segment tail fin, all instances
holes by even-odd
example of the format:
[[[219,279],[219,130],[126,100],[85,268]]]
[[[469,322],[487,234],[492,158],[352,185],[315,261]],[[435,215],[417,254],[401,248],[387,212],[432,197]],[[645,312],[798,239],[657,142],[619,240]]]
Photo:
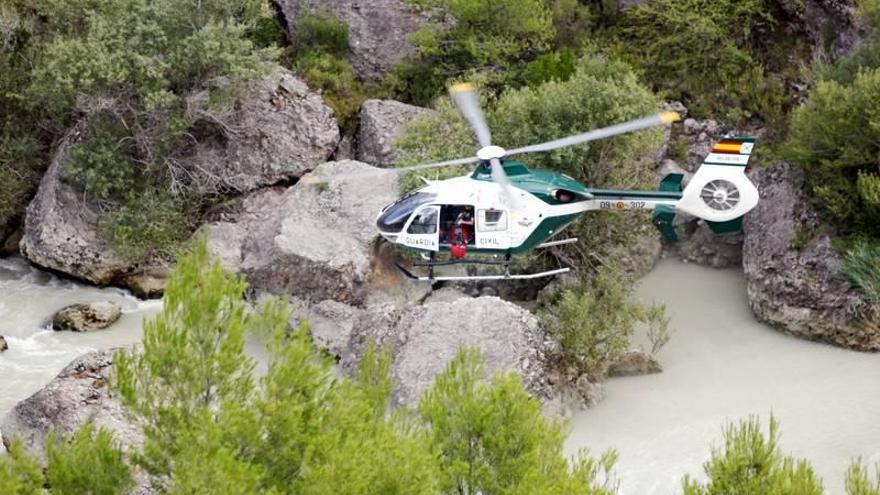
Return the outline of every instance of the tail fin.
[[[757,205],[759,198],[758,190],[744,173],[755,145],[755,138],[724,138],[714,146],[683,192],[681,201],[677,204],[677,209],[708,221],[711,228],[717,233],[729,232],[738,229],[742,216]]]

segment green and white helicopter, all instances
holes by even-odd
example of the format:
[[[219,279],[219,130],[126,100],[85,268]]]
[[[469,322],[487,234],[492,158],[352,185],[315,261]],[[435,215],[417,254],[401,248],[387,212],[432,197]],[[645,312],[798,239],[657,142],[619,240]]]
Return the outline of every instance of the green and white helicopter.
[[[682,191],[682,174],[671,174],[662,179],[659,191],[610,190],[589,188],[566,175],[540,169],[531,169],[508,157],[528,153],[544,152],[678,121],[678,113],[667,112],[543,143],[507,150],[492,143],[491,134],[480,107],[475,87],[466,83],[453,86],[450,92],[457,107],[473,129],[480,147],[477,156],[395,169],[404,172],[456,165],[479,164],[472,173],[451,179],[432,181],[423,179],[426,185],[383,208],[376,221],[379,233],[389,242],[424,252],[426,261],[413,264],[428,271],[426,275],[417,275],[397,264],[408,277],[424,281],[457,280],[528,279],[557,275],[571,270],[563,268],[535,273],[515,274],[510,272],[511,256],[532,250],[576,242],[577,238],[553,239],[584,212],[599,210],[654,210],[654,223],[669,240],[676,240],[672,222],[675,212],[681,211],[706,220],[717,234],[738,230],[742,216],[758,204],[759,193],[744,172],[754,146],[754,138],[726,138],[717,143]],[[434,267],[462,263],[503,266],[503,273],[489,275],[435,276]],[[448,251],[448,259],[440,260],[436,255]],[[473,253],[492,255],[473,258],[467,256]]]

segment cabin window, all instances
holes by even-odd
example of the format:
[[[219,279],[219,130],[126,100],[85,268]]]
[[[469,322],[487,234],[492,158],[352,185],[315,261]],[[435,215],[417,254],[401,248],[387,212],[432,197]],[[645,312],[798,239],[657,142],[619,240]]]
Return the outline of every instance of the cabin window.
[[[417,212],[410,225],[407,231],[410,234],[436,234],[437,230],[439,213],[439,208],[431,206],[429,207],[423,208]]]
[[[495,232],[507,230],[507,217],[504,210],[478,210],[478,216],[477,227],[479,232]]]

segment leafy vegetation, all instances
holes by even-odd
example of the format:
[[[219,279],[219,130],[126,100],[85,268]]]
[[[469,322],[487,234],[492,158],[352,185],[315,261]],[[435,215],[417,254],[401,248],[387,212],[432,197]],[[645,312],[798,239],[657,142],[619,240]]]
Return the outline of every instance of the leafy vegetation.
[[[356,124],[356,117],[361,105],[373,90],[356,78],[353,67],[347,59],[349,51],[348,26],[330,12],[323,10],[306,9],[299,14],[294,40],[295,59],[293,64],[310,86],[323,91],[326,102],[333,110],[343,132],[349,133],[353,132]]]
[[[875,317],[880,317],[880,279],[880,244],[863,241],[855,244],[846,254],[842,271],[843,275],[855,286],[859,289],[865,301],[873,308]]]
[[[765,0],[732,1],[682,0],[662,0],[642,4],[621,13],[605,33],[613,51],[642,70],[644,79],[660,91],[665,97],[709,105],[712,110],[726,116],[733,124],[741,124],[753,116],[769,121],[781,118],[785,96],[782,83],[767,74],[755,41],[756,31],[771,29],[775,21]]]
[[[725,493],[748,495],[754,494],[791,495],[819,495],[823,493],[821,480],[817,477],[808,461],[804,460],[796,460],[781,453],[779,445],[779,422],[771,415],[769,423],[769,432],[765,435],[757,418],[753,417],[735,424],[727,424],[723,430],[724,444],[722,448],[713,448],[711,458],[704,465],[704,471],[709,479],[708,483],[702,484],[687,476],[683,480],[683,495],[693,495]]]
[[[630,349],[630,338],[636,324],[641,322],[648,325],[652,346],[651,353],[656,354],[669,338],[667,317],[661,306],[646,306],[632,300],[632,290],[612,267],[605,267],[597,273],[574,288],[564,290],[555,302],[548,307],[541,315],[546,331],[560,344],[564,366],[572,368],[579,374],[585,374],[593,380],[602,379],[609,364],[622,357]]]
[[[28,196],[37,172],[47,164],[47,143],[84,115],[89,123],[78,143],[71,149],[65,178],[82,189],[88,198],[102,202],[105,210],[116,213],[104,218],[105,232],[141,231],[139,235],[114,235],[110,237],[119,250],[137,259],[150,254],[174,252],[182,235],[166,235],[151,227],[167,221],[166,210],[156,211],[141,206],[137,215],[131,215],[131,206],[158,196],[172,198],[165,203],[186,203],[188,207],[175,212],[195,214],[203,200],[200,192],[188,191],[170,151],[198,116],[218,113],[217,102],[230,103],[227,98],[190,98],[195,93],[227,94],[241,82],[265,72],[265,62],[277,56],[277,49],[254,46],[261,23],[270,13],[264,0],[192,2],[181,0],[154,2],[143,0],[115,0],[96,3],[90,0],[41,0],[27,4],[15,1],[3,3],[2,18],[16,20],[12,25],[4,22],[0,84],[2,88],[3,131],[0,137],[0,165],[14,179],[0,187],[0,213],[7,214],[20,208],[20,202]]]
[[[470,79],[478,75],[487,87],[498,88],[513,83],[514,87],[521,84],[521,71],[526,64],[548,50],[555,35],[552,11],[544,0],[407,0],[413,4],[422,8],[439,9],[453,18],[450,26],[442,26],[436,23],[428,24],[412,37],[419,54],[403,62],[389,80],[395,96],[401,99],[424,105],[437,96],[451,79]]]
[[[25,451],[21,441],[13,439],[7,454],[0,456],[0,493],[11,495],[40,495],[48,492],[54,495],[78,495],[87,493],[94,495],[115,495],[127,492],[134,484],[131,469],[118,445],[114,441],[110,432],[102,428],[96,430],[91,423],[86,423],[68,439],[51,431],[46,444],[46,464],[44,470],[40,462]]]

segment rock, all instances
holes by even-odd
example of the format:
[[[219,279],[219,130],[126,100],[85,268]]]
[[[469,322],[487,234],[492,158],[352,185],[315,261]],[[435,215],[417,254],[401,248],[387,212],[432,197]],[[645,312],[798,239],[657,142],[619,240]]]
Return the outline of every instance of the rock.
[[[336,357],[341,357],[345,351],[354,328],[365,318],[365,310],[332,300],[326,300],[314,305],[309,305],[305,303],[294,304],[294,308],[291,323],[294,328],[304,321],[308,323],[309,331],[315,345],[319,348]]]
[[[119,303],[106,301],[87,304],[73,304],[62,309],[55,314],[52,321],[53,330],[70,330],[81,332],[97,330],[106,328],[118,320],[121,315],[121,307]]]
[[[168,264],[160,263],[143,267],[139,267],[133,272],[124,276],[121,280],[122,285],[128,287],[136,297],[143,299],[153,299],[160,298],[164,292],[165,286],[172,273],[172,266]]]
[[[398,156],[398,152],[395,146],[395,142],[403,133],[406,124],[419,116],[432,112],[431,110],[406,104],[391,100],[378,100],[372,99],[363,103],[360,112],[360,123],[358,131],[357,160],[379,167],[392,167]]]
[[[238,193],[242,193],[270,185],[288,182],[303,175],[330,158],[340,140],[340,133],[332,111],[318,93],[312,91],[290,72],[279,67],[264,78],[251,82],[233,113],[220,119],[212,115],[206,115],[196,121],[191,130],[193,140],[178,152],[180,162],[201,185]]]
[[[143,435],[141,429],[127,419],[118,398],[112,395],[107,385],[111,367],[112,351],[93,351],[77,358],[60,372],[48,385],[27,399],[17,404],[0,423],[4,444],[14,437],[20,437],[31,452],[42,457],[45,443],[49,430],[53,428],[66,435],[70,434],[88,421],[92,421],[96,427],[108,428],[124,449],[139,448],[143,445]]]
[[[662,371],[662,367],[654,357],[641,351],[629,351],[628,353],[608,367],[607,373],[609,377],[614,377],[631,376],[658,373]]]
[[[5,239],[0,246],[0,257],[15,255],[20,252],[19,245],[23,234],[21,228],[15,230],[8,236]]]
[[[794,238],[816,229],[819,224],[818,214],[811,205],[810,198],[803,193],[803,172],[798,168],[783,161],[767,168],[753,170],[750,175],[760,192],[762,199],[756,208],[744,218],[744,231],[743,266],[746,278],[750,306],[759,319],[798,337],[822,341],[857,350],[880,351],[880,329],[868,325],[854,316],[852,308],[860,308],[863,304],[856,290],[840,274],[842,257],[832,246],[829,237],[818,233],[795,247]]]
[[[378,80],[406,56],[415,54],[415,47],[409,40],[410,36],[418,30],[429,20],[429,16],[405,0],[272,0],[279,10],[288,34],[296,32],[299,15],[305,9],[323,9],[336,16],[349,26],[349,34],[350,59],[357,76],[363,80]]]
[[[742,246],[744,237],[742,232],[718,235],[713,232],[703,220],[695,220],[676,227],[679,238],[679,242],[673,246],[681,259],[687,262],[693,262],[703,266],[718,268],[738,267],[742,265]]]
[[[432,290],[425,300],[425,304],[447,302],[453,302],[459,299],[471,297],[470,295],[454,287],[446,286],[447,287],[442,287],[436,290]]]
[[[8,350],[8,346],[7,342],[4,337],[0,334],[0,352],[2,352]]]
[[[84,119],[64,136],[57,148],[51,164],[41,181],[38,192],[27,208],[23,235],[20,246],[22,254],[32,262],[45,268],[62,272],[97,285],[109,285],[131,269],[131,264],[115,253],[104,239],[99,236],[96,227],[100,212],[97,205],[86,200],[81,192],[61,179],[69,150],[88,124]]]
[[[394,312],[381,313],[373,309],[373,321],[369,324],[356,326],[342,362],[344,368],[350,370],[357,365],[367,343],[374,341],[381,347],[389,348],[393,355],[391,374],[396,385],[393,397],[397,404],[416,405],[422,394],[432,385],[435,376],[444,370],[461,346],[476,346],[485,360],[486,377],[497,371],[513,370],[522,376],[526,389],[539,398],[550,398],[554,392],[547,378],[547,360],[556,350],[555,344],[540,329],[536,318],[526,310],[496,297],[458,298],[451,302],[432,302],[406,311],[396,321]]]
[[[328,299],[350,304],[362,304],[367,295],[367,284],[371,271],[371,258],[376,238],[375,217],[384,206],[398,198],[396,179],[393,174],[376,173],[376,169],[360,162],[344,161],[323,164],[314,172],[330,182],[315,185],[298,183],[286,189],[269,189],[256,192],[243,199],[239,212],[229,222],[216,222],[206,226],[209,250],[220,259],[227,269],[245,273],[253,290],[297,296],[314,303]]]
[[[834,60],[846,55],[863,37],[863,30],[858,24],[855,18],[856,0],[781,0],[777,3],[787,15],[787,28],[799,35],[804,36],[808,39],[814,50],[814,58]]]

